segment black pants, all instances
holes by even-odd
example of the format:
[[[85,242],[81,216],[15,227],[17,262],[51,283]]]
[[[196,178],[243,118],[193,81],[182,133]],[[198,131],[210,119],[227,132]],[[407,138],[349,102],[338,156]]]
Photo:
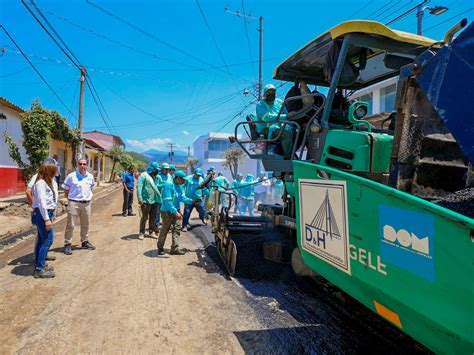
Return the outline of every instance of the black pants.
[[[130,187],[128,192],[126,189],[123,189],[123,206],[122,211],[123,215],[130,214],[132,213],[133,195],[133,187],[131,190]]]
[[[154,203],[155,204],[143,204],[141,207],[141,211],[140,228],[139,233],[145,233],[146,223],[147,219],[149,222],[149,232],[151,233],[155,231],[156,231],[156,216],[157,212],[158,204]]]

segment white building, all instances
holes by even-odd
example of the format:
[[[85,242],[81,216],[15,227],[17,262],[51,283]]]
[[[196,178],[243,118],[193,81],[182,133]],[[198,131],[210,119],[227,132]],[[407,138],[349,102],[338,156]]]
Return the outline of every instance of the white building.
[[[222,156],[225,150],[231,146],[228,137],[234,135],[230,133],[217,133],[211,132],[197,137],[193,143],[194,155],[199,161],[198,166],[204,170],[204,172],[211,166],[215,166],[217,171],[222,171],[225,176],[231,181],[232,181],[231,171],[223,165],[224,160]],[[238,172],[243,174],[245,179],[245,175],[250,173],[256,176],[257,172],[257,161],[251,159],[246,155],[243,162],[239,164]],[[238,147],[237,143],[234,145]]]
[[[359,90],[352,94],[349,98],[350,101],[354,100],[363,101],[369,103],[369,110],[368,115],[377,114],[383,112],[392,112],[395,108],[395,101],[398,79],[398,76],[380,82],[363,89]]]

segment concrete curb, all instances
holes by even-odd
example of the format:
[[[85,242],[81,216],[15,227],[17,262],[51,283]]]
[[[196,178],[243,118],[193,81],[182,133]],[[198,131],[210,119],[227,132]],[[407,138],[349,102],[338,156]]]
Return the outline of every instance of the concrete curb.
[[[0,241],[0,255],[6,250],[13,248],[23,241],[35,236],[36,229],[33,225],[31,229],[14,234]],[[112,193],[123,186],[116,184],[118,185],[113,185],[100,191],[97,195],[94,195],[93,202]],[[67,212],[65,212],[56,218],[55,223],[59,222],[63,220],[67,217]]]

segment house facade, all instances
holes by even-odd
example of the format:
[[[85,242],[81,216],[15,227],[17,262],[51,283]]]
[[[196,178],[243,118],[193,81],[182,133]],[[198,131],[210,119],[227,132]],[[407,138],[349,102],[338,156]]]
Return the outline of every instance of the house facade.
[[[198,167],[202,168],[205,172],[210,166],[215,166],[217,171],[222,171],[225,176],[231,181],[232,177],[230,170],[223,165],[225,160],[223,157],[224,151],[231,146],[228,137],[234,135],[230,133],[219,133],[211,132],[197,137],[193,143],[194,156],[199,160]],[[244,175],[253,173],[254,177],[257,173],[257,161],[251,159],[247,156],[245,156],[244,160],[239,164],[238,171]],[[233,146],[238,147],[235,143]]]
[[[395,107],[395,101],[398,78],[398,76],[380,82],[363,89],[354,92],[349,98],[350,101],[355,100],[367,102],[369,105],[369,110],[368,115],[373,115],[384,112],[392,112]]]
[[[10,196],[25,191],[25,178],[22,170],[14,160],[9,157],[9,147],[4,138],[4,131],[8,132],[18,147],[23,161],[27,161],[26,153],[22,145],[23,135],[21,127],[20,114],[24,112],[22,108],[3,97],[0,97],[0,197]]]
[[[120,147],[125,148],[125,145],[121,137],[97,131],[83,132],[83,138],[85,146],[85,153],[89,166],[88,165],[89,171],[93,174],[97,181],[105,181],[109,179],[112,172],[113,162],[113,157],[107,152],[113,147]]]

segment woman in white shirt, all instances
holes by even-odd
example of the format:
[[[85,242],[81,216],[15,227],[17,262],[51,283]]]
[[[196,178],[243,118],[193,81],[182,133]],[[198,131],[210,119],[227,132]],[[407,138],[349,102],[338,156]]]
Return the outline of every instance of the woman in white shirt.
[[[32,189],[33,197],[33,201],[32,206],[34,210],[32,218],[38,230],[35,251],[35,267],[34,278],[51,278],[55,276],[54,269],[46,265],[46,256],[53,242],[54,233],[52,224],[58,199],[58,187],[55,178],[57,171],[57,167],[52,161],[46,160],[39,169],[37,177]]]

